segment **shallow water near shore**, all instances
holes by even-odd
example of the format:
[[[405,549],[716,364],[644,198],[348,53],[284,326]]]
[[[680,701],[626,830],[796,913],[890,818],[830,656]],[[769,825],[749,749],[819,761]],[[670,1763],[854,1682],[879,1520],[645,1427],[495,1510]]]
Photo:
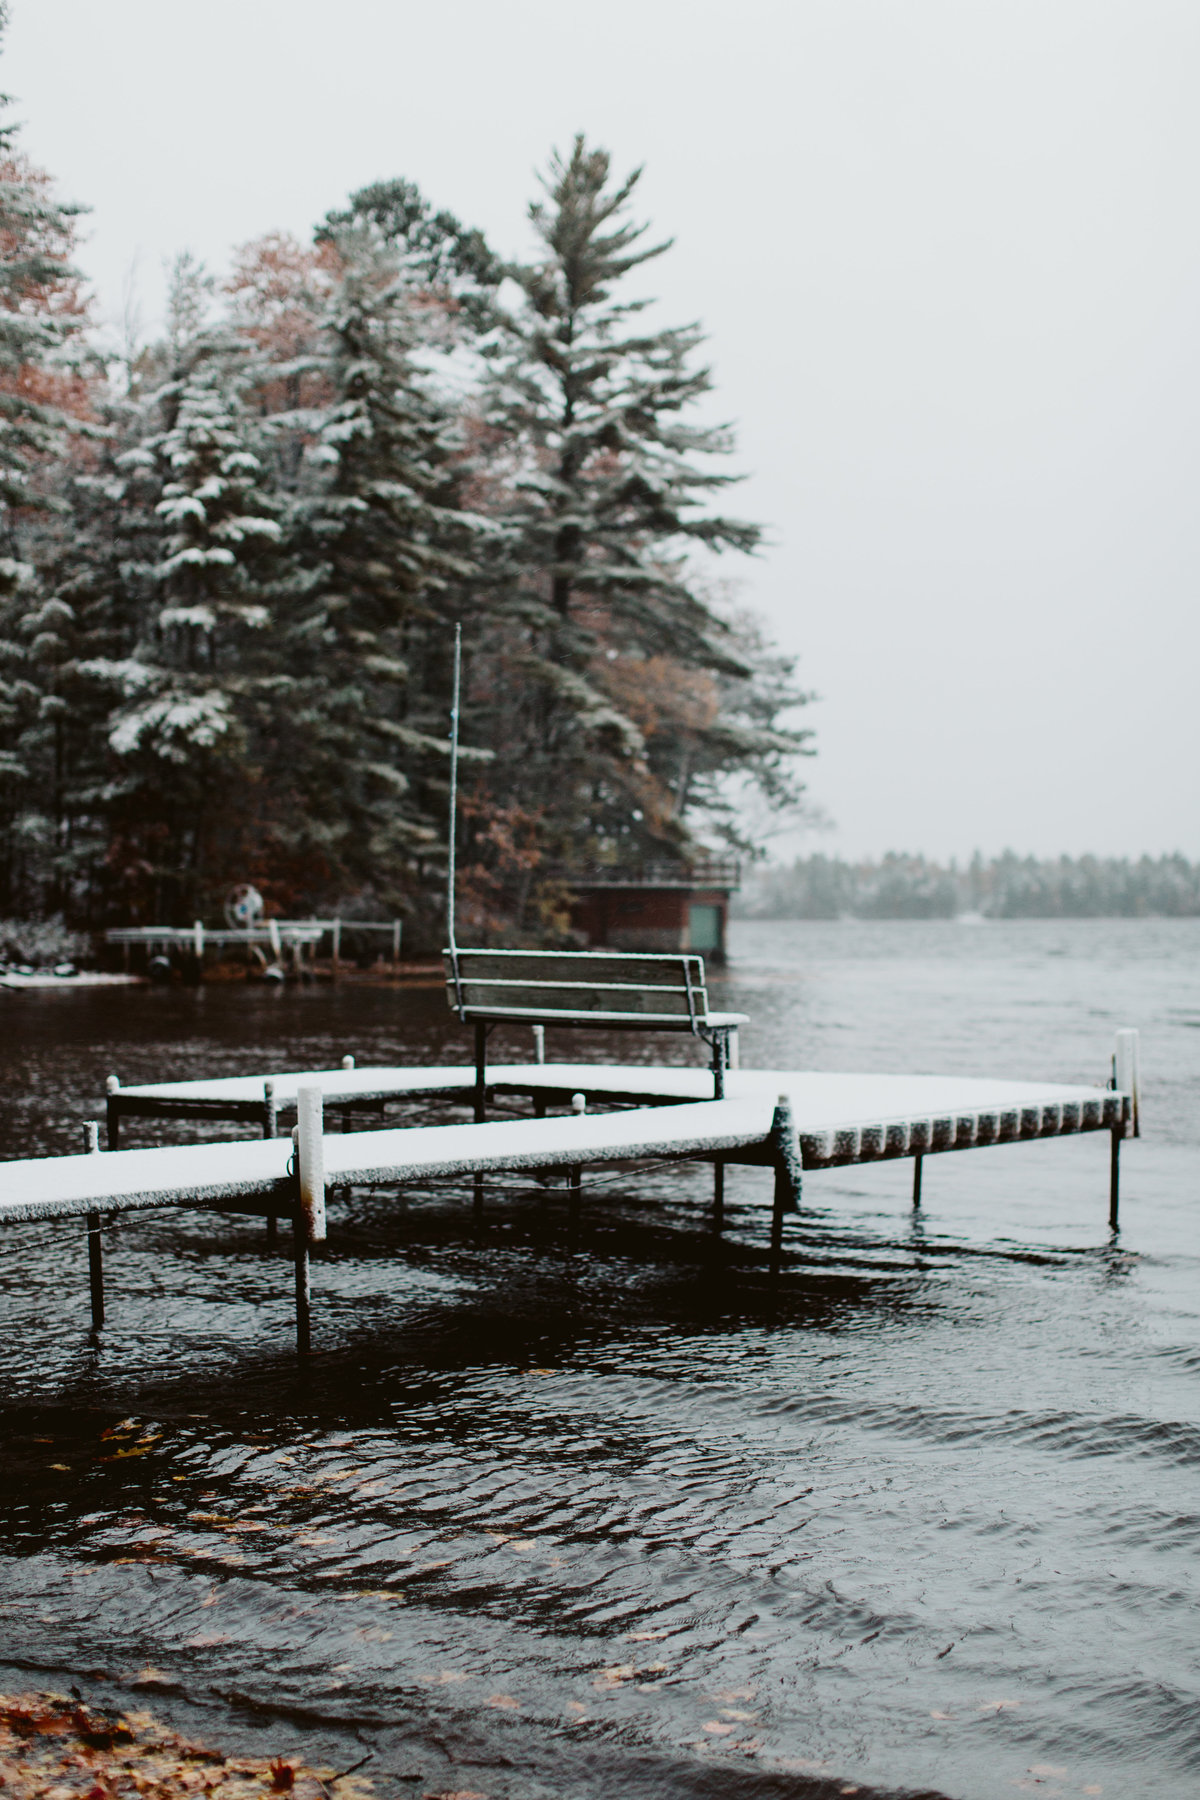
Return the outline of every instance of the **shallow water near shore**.
[[[80,1227],[13,1226],[0,1237],[0,1686],[79,1688],[91,1701],[148,1707],[222,1744],[364,1768],[380,1792],[508,1797],[869,1794],[1193,1796],[1200,1781],[1200,1107],[1200,920],[737,925],[718,1003],[748,1012],[744,1065],[934,1072],[1103,1083],[1116,1027],[1142,1028],[1145,1138],[1124,1147],[1120,1237],[1107,1233],[1108,1134],[928,1158],[918,1215],[908,1162],[811,1174],[778,1284],[765,1271],[769,1176],[731,1169],[724,1240],[709,1231],[710,1172],[662,1169],[587,1182],[579,1247],[570,1253],[561,1189],[497,1188],[478,1227],[461,1189],[355,1194],[331,1206],[330,1244],[314,1266],[314,1357],[301,1370],[291,1349],[290,1263],[254,1221],[187,1214],[132,1218],[107,1234],[108,1324],[99,1343],[88,1332],[86,1252]],[[125,1082],[365,1061],[466,1062],[470,1049],[439,988],[212,988],[3,995],[1,1156],[74,1151],[114,1069]],[[563,1036],[548,1054],[698,1061],[685,1040]],[[129,1144],[234,1131],[130,1121]],[[524,1061],[530,1041],[515,1031],[495,1051]]]

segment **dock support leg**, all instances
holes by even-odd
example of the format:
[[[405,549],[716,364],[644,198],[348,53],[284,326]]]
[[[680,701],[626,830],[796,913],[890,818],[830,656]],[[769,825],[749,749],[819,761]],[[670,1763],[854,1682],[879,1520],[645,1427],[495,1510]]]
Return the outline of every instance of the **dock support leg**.
[[[1114,1232],[1118,1229],[1119,1221],[1120,1146],[1124,1128],[1122,1126],[1111,1129],[1109,1213],[1109,1228]]]
[[[102,1247],[100,1232],[100,1215],[96,1210],[86,1213],[92,1329],[97,1332],[104,1326],[104,1297]],[[99,1154],[99,1122],[89,1120],[84,1127],[85,1154]]]
[[[106,1082],[107,1097],[106,1106],[107,1145],[108,1151],[116,1151],[119,1146],[120,1123],[119,1100],[120,1081],[116,1075],[109,1075]]]
[[[98,1331],[103,1327],[105,1320],[104,1289],[100,1215],[96,1212],[86,1214],[87,1230],[92,1330]]]
[[[474,1121],[481,1124],[486,1118],[486,1048],[488,1029],[483,1021],[475,1021],[475,1066]],[[473,1178],[473,1207],[476,1220],[482,1217],[484,1201],[484,1181],[481,1173],[476,1173]]]
[[[921,1208],[922,1198],[922,1186],[923,1156],[920,1152],[914,1156],[912,1205],[915,1210]]]
[[[486,1059],[487,1027],[483,1021],[475,1021],[475,1068],[474,1113],[475,1122],[480,1123],[486,1119]]]
[[[770,1266],[772,1277],[777,1276],[781,1267],[783,1216],[786,1211],[798,1211],[802,1193],[802,1162],[794,1111],[790,1096],[782,1093],[778,1098],[770,1130],[769,1141],[775,1177],[771,1235]]]
[[[262,1133],[264,1139],[273,1139],[277,1134],[278,1124],[274,1082],[266,1079],[264,1086]],[[273,1251],[276,1241],[277,1224],[275,1214],[267,1214],[267,1247]]]
[[[306,1355],[311,1350],[310,1304],[311,1299],[309,1246],[305,1220],[301,1214],[293,1218],[293,1244],[295,1279],[296,1342],[298,1354]]]
[[[712,1228],[714,1233],[720,1233],[724,1225],[724,1210],[725,1162],[719,1158],[714,1161],[713,1170],[713,1195]]]

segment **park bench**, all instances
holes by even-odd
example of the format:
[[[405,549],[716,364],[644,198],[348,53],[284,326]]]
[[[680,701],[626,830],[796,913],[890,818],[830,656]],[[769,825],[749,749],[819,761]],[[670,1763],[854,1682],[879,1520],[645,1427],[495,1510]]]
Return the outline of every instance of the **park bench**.
[[[484,1117],[486,1041],[493,1027],[504,1022],[542,1027],[681,1032],[700,1038],[710,1046],[715,1098],[724,1098],[725,1069],[737,1066],[737,1032],[747,1015],[709,1011],[703,957],[684,953],[547,952],[448,948],[444,953],[449,1004],[462,1023],[475,1027],[476,1117]]]

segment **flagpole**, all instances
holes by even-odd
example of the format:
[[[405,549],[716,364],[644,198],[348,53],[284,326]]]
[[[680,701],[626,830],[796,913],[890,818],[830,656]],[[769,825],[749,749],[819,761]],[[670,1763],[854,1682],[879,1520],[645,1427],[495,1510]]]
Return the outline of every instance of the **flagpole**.
[[[453,684],[453,695],[451,715],[450,791],[447,906],[447,924],[449,948],[456,951],[455,926],[456,843],[457,783],[460,696],[461,682],[461,623],[455,625]]]

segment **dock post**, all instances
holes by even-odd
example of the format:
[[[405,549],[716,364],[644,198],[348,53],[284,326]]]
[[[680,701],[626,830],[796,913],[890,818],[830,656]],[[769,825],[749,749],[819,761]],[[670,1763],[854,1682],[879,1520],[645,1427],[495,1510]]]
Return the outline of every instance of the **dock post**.
[[[1131,1096],[1130,1136],[1140,1137],[1140,1084],[1139,1055],[1140,1037],[1137,1029],[1123,1029],[1116,1032],[1113,1062],[1114,1082],[1117,1089]]]
[[[724,1225],[724,1201],[725,1163],[722,1158],[715,1158],[713,1168],[713,1196],[712,1227],[713,1233],[721,1233]]]
[[[334,980],[338,979],[340,967],[341,918],[336,918],[332,921],[331,934],[331,973]]]
[[[802,1161],[793,1104],[789,1095],[779,1094],[769,1134],[771,1157],[775,1172],[774,1197],[772,1218],[770,1267],[772,1276],[778,1275],[781,1263],[783,1216],[786,1211],[798,1211],[802,1192]]]
[[[96,1211],[90,1211],[86,1214],[92,1330],[97,1332],[103,1327],[105,1318],[102,1249],[100,1230],[100,1214]],[[99,1123],[92,1121],[85,1124],[85,1151],[91,1154],[100,1154]]]
[[[1109,1214],[1109,1229],[1115,1233],[1119,1225],[1120,1146],[1124,1128],[1123,1124],[1111,1129]]]
[[[274,1139],[277,1135],[278,1124],[274,1082],[270,1080],[264,1080],[263,1139]],[[268,1247],[273,1248],[276,1240],[277,1218],[274,1213],[268,1213],[266,1226]]]
[[[725,1072],[728,1065],[728,1040],[724,1029],[715,1029],[711,1039],[711,1064],[714,1080],[714,1098],[721,1101],[725,1096]]]
[[[394,968],[398,968],[400,961],[400,956],[402,932],[402,921],[394,920],[392,931],[392,960]]]
[[[486,1061],[487,1025],[478,1019],[475,1024],[475,1063],[476,1075],[474,1093],[474,1118],[477,1123],[485,1122],[486,1114]],[[484,1182],[482,1173],[476,1173],[473,1177],[473,1208],[477,1219],[482,1216],[484,1200]]]
[[[298,1354],[307,1355],[311,1347],[311,1332],[310,1309],[311,1296],[309,1250],[302,1218],[297,1214],[293,1220],[293,1239],[295,1282],[296,1341]]]
[[[119,1103],[116,1098],[120,1090],[120,1081],[118,1076],[112,1074],[107,1077],[106,1084],[107,1101],[106,1106],[107,1145],[109,1151],[115,1151],[119,1146],[120,1124]]]
[[[536,1024],[532,1027],[535,1046],[535,1062],[539,1065],[545,1065],[545,1025]]]
[[[323,1099],[320,1084],[301,1084],[297,1091],[297,1124],[295,1132],[298,1205],[294,1218],[294,1247],[297,1349],[305,1354],[310,1349],[310,1245],[326,1238],[326,1219],[323,1144]]]
[[[918,1152],[914,1155],[913,1189],[912,1204],[915,1211],[921,1207],[922,1191],[923,1154]]]
[[[568,1223],[569,1245],[573,1251],[576,1247],[579,1233],[582,1179],[582,1165],[569,1165],[567,1171],[568,1203]],[[571,1098],[572,1113],[577,1117],[584,1117],[587,1112],[587,1099],[585,1093],[577,1092]]]

